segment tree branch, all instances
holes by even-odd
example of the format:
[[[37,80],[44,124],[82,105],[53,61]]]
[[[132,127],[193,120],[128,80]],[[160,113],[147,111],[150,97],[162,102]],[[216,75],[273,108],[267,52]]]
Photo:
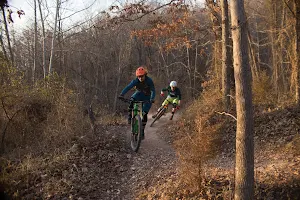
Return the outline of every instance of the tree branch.
[[[292,9],[288,4],[286,1],[287,0],[284,0],[284,2],[294,17],[296,18],[296,15]]]
[[[221,115],[226,115],[231,117],[237,121],[237,118],[231,114],[224,112],[220,112],[214,111],[217,113]]]

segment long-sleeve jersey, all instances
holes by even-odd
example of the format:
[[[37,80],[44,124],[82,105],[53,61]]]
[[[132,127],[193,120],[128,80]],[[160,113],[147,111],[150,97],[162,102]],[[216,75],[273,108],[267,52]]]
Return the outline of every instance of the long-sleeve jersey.
[[[167,91],[169,96],[174,98],[178,98],[178,100],[181,100],[181,94],[180,89],[176,87],[174,91],[172,91],[170,86],[166,87],[168,88],[164,88],[160,91]]]
[[[144,93],[146,97],[147,96],[150,96],[150,99],[153,100],[154,100],[155,96],[155,89],[154,84],[151,78],[147,76],[146,76],[144,81],[142,82],[139,81],[138,78],[137,78],[133,80],[122,90],[121,95],[125,95],[128,91],[134,87],[139,91]]]

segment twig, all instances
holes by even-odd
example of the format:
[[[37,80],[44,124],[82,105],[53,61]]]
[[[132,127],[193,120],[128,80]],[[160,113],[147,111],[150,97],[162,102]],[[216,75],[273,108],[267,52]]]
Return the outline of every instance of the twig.
[[[217,113],[221,115],[226,115],[231,117],[237,121],[237,118],[231,114],[224,112],[220,112],[214,111]]]
[[[233,96],[228,94],[227,96],[228,96],[233,99],[235,99]]]
[[[292,9],[286,1],[284,0],[284,2],[294,17],[296,18],[296,15]]]

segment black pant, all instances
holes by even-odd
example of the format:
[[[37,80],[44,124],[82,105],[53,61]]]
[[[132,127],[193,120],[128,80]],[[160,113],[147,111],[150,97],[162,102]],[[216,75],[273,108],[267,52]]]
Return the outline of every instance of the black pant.
[[[148,115],[147,117],[148,113],[144,112],[143,111],[143,115],[142,122],[143,128],[144,130],[147,123]],[[131,101],[128,108],[128,118],[132,118],[132,112],[133,106],[133,102]]]

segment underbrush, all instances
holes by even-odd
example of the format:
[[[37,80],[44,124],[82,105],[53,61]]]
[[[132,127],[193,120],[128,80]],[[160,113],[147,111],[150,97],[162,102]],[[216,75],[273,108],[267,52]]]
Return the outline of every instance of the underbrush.
[[[180,181],[189,187],[190,193],[198,192],[204,189],[203,184],[205,184],[205,169],[204,165],[210,160],[214,158],[219,152],[219,146],[221,145],[220,134],[222,134],[222,125],[228,121],[229,117],[218,114],[223,112],[222,107],[222,102],[221,93],[215,89],[213,90],[205,90],[200,98],[194,102],[182,115],[181,123],[176,131],[177,138],[174,144],[177,153],[179,157]]]
[[[1,89],[1,96],[0,121],[2,129],[1,132],[1,164],[0,185],[4,185],[4,190],[15,198],[20,198],[19,193],[22,188],[15,187],[19,185],[13,180],[18,180],[22,183],[26,183],[27,187],[34,187],[34,181],[41,178],[44,174],[38,174],[37,177],[31,175],[48,165],[56,166],[56,163],[61,163],[67,156],[66,151],[71,148],[74,142],[78,140],[83,136],[90,132],[90,127],[88,118],[84,116],[78,98],[75,93],[67,87],[64,80],[56,75],[51,76],[32,87],[27,86],[22,80],[19,75],[14,74]]]
[[[202,94],[201,97],[197,100],[183,113],[181,118],[178,123],[169,130],[169,132],[177,132],[173,136],[174,145],[179,159],[179,174],[177,179],[167,179],[164,185],[152,190],[147,196],[156,199],[233,199],[234,191],[234,165],[236,122],[234,118],[235,113],[234,104],[228,112],[223,112],[222,101],[220,92],[212,87],[208,87]],[[299,110],[296,106],[291,106],[291,99],[285,97],[278,100],[270,87],[269,80],[262,77],[259,83],[255,83],[254,107],[255,111],[254,121],[255,131],[254,137],[255,143],[255,199],[300,199],[300,177],[299,173],[300,165],[299,159],[300,145],[299,135],[298,131],[300,130]],[[258,161],[260,165],[256,165]]]

